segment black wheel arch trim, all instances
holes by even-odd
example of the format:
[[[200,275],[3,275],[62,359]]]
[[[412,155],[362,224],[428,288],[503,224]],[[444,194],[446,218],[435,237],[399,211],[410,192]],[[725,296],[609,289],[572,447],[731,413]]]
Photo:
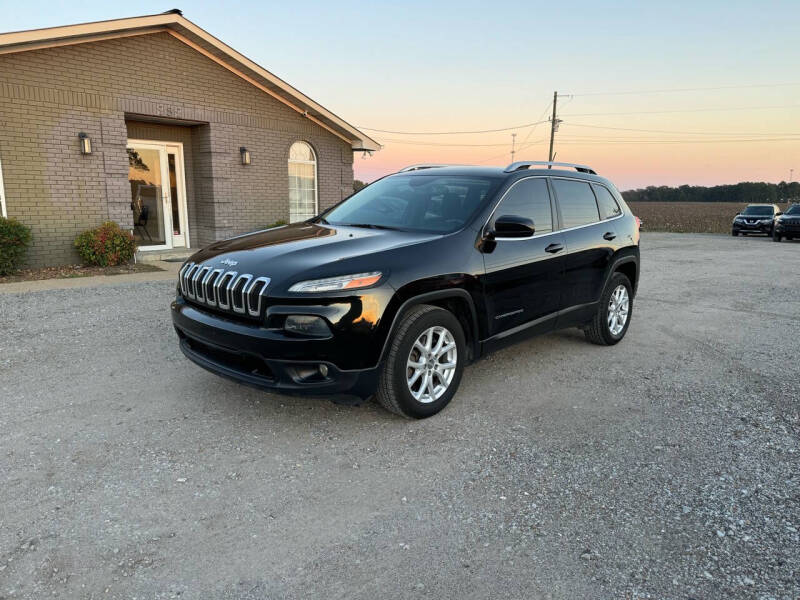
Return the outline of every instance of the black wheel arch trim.
[[[378,362],[379,365],[383,363],[389,343],[399,324],[401,318],[410,307],[432,301],[453,298],[465,299],[469,308],[474,335],[472,335],[469,344],[474,359],[479,356],[478,325],[477,311],[472,297],[467,290],[460,288],[450,288],[417,294],[405,300],[398,308],[393,318],[392,323],[383,342],[382,348]]]
[[[601,296],[609,280],[618,269],[618,267],[624,264],[633,263],[636,268],[636,276],[635,281],[631,282],[633,287],[632,294],[635,297],[638,287],[640,266],[638,252],[637,254],[627,253],[618,257],[610,262],[606,275],[603,287],[600,291]]]

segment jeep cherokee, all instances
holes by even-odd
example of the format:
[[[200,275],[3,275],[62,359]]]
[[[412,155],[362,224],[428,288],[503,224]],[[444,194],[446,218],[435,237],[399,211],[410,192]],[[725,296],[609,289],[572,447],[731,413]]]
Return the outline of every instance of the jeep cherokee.
[[[311,220],[216,242],[194,254],[180,269],[177,297],[172,304],[172,318],[184,355],[209,371],[255,387],[285,393],[374,397],[387,409],[407,417],[422,418],[435,414],[448,404],[458,389],[464,367],[488,352],[529,335],[570,327],[582,327],[589,342],[610,346],[622,340],[629,326],[639,277],[639,233],[635,218],[615,187],[586,166],[528,161],[501,168],[430,165],[417,165],[378,180]]]
[[[800,238],[800,204],[792,204],[786,211],[775,220],[773,231],[773,240],[779,243],[784,236],[788,241],[796,238]]]

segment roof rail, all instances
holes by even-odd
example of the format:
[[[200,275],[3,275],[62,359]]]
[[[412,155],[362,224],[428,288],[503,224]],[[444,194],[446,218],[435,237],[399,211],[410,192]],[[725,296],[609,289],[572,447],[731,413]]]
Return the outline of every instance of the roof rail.
[[[433,168],[438,168],[451,166],[455,166],[457,165],[439,164],[418,164],[414,165],[408,166],[397,172],[401,172],[400,173]]]
[[[569,163],[546,161],[518,161],[507,166],[503,171],[508,173],[523,169],[528,169],[534,166],[545,166],[549,169],[553,167],[568,167],[573,168],[580,172],[591,174],[596,174],[596,172],[590,167],[583,165]]]

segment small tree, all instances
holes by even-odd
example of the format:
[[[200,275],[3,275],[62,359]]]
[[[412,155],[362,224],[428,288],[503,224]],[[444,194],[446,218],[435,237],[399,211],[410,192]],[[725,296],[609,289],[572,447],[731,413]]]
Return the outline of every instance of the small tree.
[[[8,275],[17,271],[22,264],[26,252],[31,240],[31,229],[14,219],[0,217],[0,276]]]

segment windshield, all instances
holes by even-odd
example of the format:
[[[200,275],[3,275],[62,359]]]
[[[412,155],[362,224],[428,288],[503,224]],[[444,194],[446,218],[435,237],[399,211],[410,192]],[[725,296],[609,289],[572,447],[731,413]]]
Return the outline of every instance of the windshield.
[[[500,182],[497,178],[470,176],[396,175],[379,180],[363,189],[321,216],[324,221],[333,225],[397,229],[416,232],[451,233],[463,227],[481,205],[484,199],[495,191]]]
[[[790,207],[785,213],[785,214],[790,215],[800,215],[800,204],[795,204]]]
[[[774,215],[773,214],[773,208],[770,206],[749,206],[741,213],[744,215],[770,216]]]

